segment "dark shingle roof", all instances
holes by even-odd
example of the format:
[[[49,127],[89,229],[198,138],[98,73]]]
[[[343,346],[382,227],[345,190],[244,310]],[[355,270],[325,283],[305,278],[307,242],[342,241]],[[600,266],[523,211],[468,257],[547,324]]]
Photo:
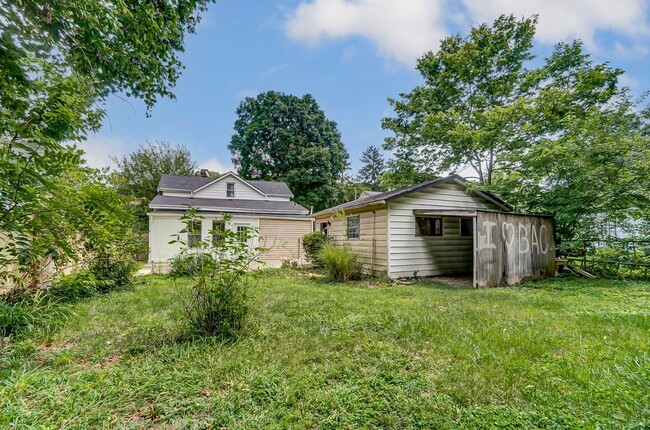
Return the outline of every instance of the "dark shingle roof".
[[[185,205],[190,205],[199,209],[208,210],[230,212],[252,212],[260,214],[266,213],[271,214],[300,215],[306,215],[309,211],[305,208],[292,201],[241,200],[239,199],[216,199],[198,198],[157,195],[149,204],[150,209],[169,209],[176,205],[180,209],[185,209]]]
[[[163,174],[159,183],[158,189],[171,190],[176,190],[193,191],[217,179],[214,178],[207,178],[199,176],[184,176],[167,174]],[[286,183],[282,182],[248,180],[244,180],[265,194],[274,196],[293,197],[293,195]]]
[[[185,176],[166,174],[162,174],[158,187],[159,189],[191,191],[205,185],[210,182],[214,181],[214,178],[207,178],[199,176]]]
[[[318,215],[345,209],[349,209],[361,207],[377,203],[377,204],[393,200],[395,199],[432,186],[452,181],[461,181],[467,184],[467,180],[458,175],[453,175],[422,183],[386,192],[377,193],[332,207],[314,214]],[[506,208],[511,208],[502,200],[491,193],[482,191],[481,193]]]

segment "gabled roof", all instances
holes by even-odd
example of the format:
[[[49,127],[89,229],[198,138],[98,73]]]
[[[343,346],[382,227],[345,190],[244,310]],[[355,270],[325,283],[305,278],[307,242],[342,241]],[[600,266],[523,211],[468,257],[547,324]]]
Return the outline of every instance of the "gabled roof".
[[[229,172],[218,178],[207,178],[199,176],[185,176],[166,174],[162,174],[158,187],[158,191],[181,191],[192,192],[205,187],[210,184],[217,182],[229,175],[235,176],[242,181],[250,185],[261,193],[270,196],[291,198],[293,195],[286,183],[269,181],[247,180],[241,178],[233,172]]]
[[[204,211],[267,214],[306,215],[309,211],[302,206],[292,201],[243,200],[233,199],[218,199],[168,196],[162,195],[157,195],[149,204],[150,209],[172,209],[185,210],[188,205]]]
[[[426,188],[445,183],[453,182],[463,186],[469,189],[468,181],[459,175],[452,175],[450,176],[390,191],[373,194],[317,212],[313,216],[349,209],[359,208],[378,204],[382,204],[418,191]],[[513,209],[505,203],[502,199],[491,193],[483,191],[473,191],[478,195],[494,203],[506,211],[510,211]]]

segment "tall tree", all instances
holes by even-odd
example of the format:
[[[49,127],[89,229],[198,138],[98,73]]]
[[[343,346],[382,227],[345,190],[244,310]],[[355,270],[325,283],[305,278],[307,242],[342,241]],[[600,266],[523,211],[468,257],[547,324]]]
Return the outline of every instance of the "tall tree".
[[[513,17],[502,16],[491,26],[484,24],[472,29],[467,37],[456,35],[443,39],[439,51],[426,54],[416,63],[425,83],[407,94],[401,94],[402,100],[388,99],[396,113],[396,117],[383,119],[383,127],[392,130],[396,135],[386,140],[385,148],[395,151],[397,159],[415,165],[418,171],[430,174],[471,166],[481,184],[491,184],[493,171],[498,168],[503,153],[523,143],[522,135],[519,130],[533,83],[524,65],[534,57],[531,52],[536,18],[517,20]]]
[[[93,0],[65,1],[33,1],[9,0],[0,3],[0,134],[0,231],[15,250],[16,255],[29,255],[33,261],[38,251],[50,255],[69,255],[75,248],[55,238],[71,238],[67,235],[57,235],[61,223],[39,221],[55,214],[73,217],[62,178],[82,164],[82,155],[75,147],[63,143],[84,140],[88,131],[99,129],[104,113],[102,106],[108,94],[119,92],[141,99],[150,108],[160,96],[173,98],[172,88],[177,80],[182,66],[177,55],[183,50],[184,33],[194,31],[200,12],[206,9],[207,0],[184,0],[169,2],[110,0],[99,2]],[[35,237],[51,238],[50,247],[39,247]],[[97,211],[79,213],[88,216],[99,216]],[[68,226],[80,225],[84,220],[73,220]],[[0,277],[8,271],[5,264],[0,270]]]
[[[648,140],[644,133],[644,122],[626,88],[619,87],[618,80],[623,71],[601,64],[594,64],[583,51],[581,42],[560,43],[538,68],[533,67],[532,42],[536,18],[518,20],[502,16],[491,26],[484,24],[472,29],[467,37],[453,36],[443,40],[439,52],[427,54],[417,62],[425,83],[398,100],[391,100],[397,117],[384,119],[383,126],[396,134],[387,140],[385,147],[397,154],[393,164],[411,174],[434,174],[469,167],[473,169],[481,187],[499,191],[520,210],[555,214],[560,239],[570,240],[595,234],[595,220],[610,217],[638,217],[643,208],[649,207]]]
[[[139,203],[136,207],[136,213],[141,231],[148,231],[147,206],[148,202],[155,197],[160,179],[163,174],[188,175],[194,175],[197,171],[197,164],[192,160],[190,152],[185,146],[178,145],[174,146],[164,141],[155,141],[139,147],[133,152],[119,159],[113,158],[116,165],[116,171],[112,180],[121,194],[135,197]]]
[[[335,122],[328,120],[312,96],[307,94],[302,97],[269,91],[252,98],[246,98],[237,109],[237,119],[234,126],[235,132],[229,145],[234,165],[240,175],[248,179],[277,180],[286,181],[293,193],[297,202],[308,207],[312,206],[317,210],[325,208],[336,201],[338,179],[344,171],[348,156]]]
[[[362,153],[361,160],[364,164],[359,171],[359,177],[361,181],[370,187],[374,191],[379,191],[381,188],[381,184],[380,179],[385,170],[385,166],[384,159],[378,147],[371,145]]]

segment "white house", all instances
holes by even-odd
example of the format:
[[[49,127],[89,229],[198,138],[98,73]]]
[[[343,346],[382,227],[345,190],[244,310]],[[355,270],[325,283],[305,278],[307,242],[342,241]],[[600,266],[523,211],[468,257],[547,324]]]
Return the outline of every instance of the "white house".
[[[553,219],[545,216],[514,214],[506,203],[491,193],[472,190],[468,181],[457,175],[446,177],[387,192],[365,192],[357,199],[313,214],[317,229],[327,232],[336,244],[346,244],[356,251],[366,273],[394,278],[447,275],[464,275],[472,280],[472,285],[480,287],[519,283],[526,280],[553,276],[555,272]]]
[[[291,200],[294,196],[285,182],[278,182],[245,180],[231,171],[216,179],[209,178],[206,171],[202,171],[202,176],[189,176],[163,175],[159,183],[157,196],[150,202],[149,225],[149,263],[154,264],[166,263],[181,251],[181,244],[168,244],[185,227],[180,218],[186,211],[188,205],[194,207],[202,217],[200,235],[191,239],[202,239],[208,237],[209,231],[215,228],[227,228],[236,231],[252,227],[259,229],[259,244],[268,249],[260,259],[271,265],[279,265],[283,259],[299,259],[302,255],[300,239],[303,235],[312,231],[312,220],[306,216],[309,211]],[[226,226],[223,220],[223,214],[230,214],[231,220]]]

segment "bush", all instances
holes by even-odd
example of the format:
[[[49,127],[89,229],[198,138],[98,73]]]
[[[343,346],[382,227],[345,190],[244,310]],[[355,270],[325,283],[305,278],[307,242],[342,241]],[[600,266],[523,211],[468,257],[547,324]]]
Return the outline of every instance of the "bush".
[[[46,326],[51,323],[63,313],[58,307],[55,301],[49,301],[44,291],[36,291],[35,293],[24,297],[14,302],[8,302],[4,300],[0,300],[0,337],[4,337],[28,332],[39,326]]]
[[[315,264],[319,264],[318,255],[324,245],[329,242],[329,238],[326,234],[319,232],[313,232],[307,234],[302,237],[303,248],[307,257],[311,262]]]
[[[249,309],[248,304],[248,292],[251,280],[250,271],[251,264],[266,249],[249,245],[258,234],[258,229],[252,228],[237,232],[230,229],[214,229],[210,231],[210,239],[187,244],[182,238],[201,218],[191,206],[181,219],[186,226],[172,243],[180,243],[183,248],[183,252],[172,265],[172,273],[177,275],[186,274],[190,276],[193,284],[188,294],[181,293],[179,297],[184,307],[186,317],[190,325],[197,334],[216,336],[224,340],[233,339],[239,334],[244,326]],[[225,224],[229,226],[231,219],[227,214],[222,217]]]
[[[91,260],[88,267],[88,271],[93,274],[98,282],[97,285],[99,293],[106,293],[111,291],[129,286],[133,280],[133,276],[137,267],[137,263],[131,255],[123,254],[114,254],[102,253]]]
[[[95,275],[87,270],[80,270],[71,274],[61,276],[53,283],[48,292],[51,297],[65,301],[72,301],[93,296],[101,289],[99,283],[108,281],[100,281],[96,279]]]
[[[170,262],[170,267],[169,276],[174,277],[193,277],[200,274],[204,267],[212,263],[212,259],[211,255],[191,253],[182,253],[173,257]]]
[[[317,258],[322,262],[329,273],[331,280],[338,282],[345,282],[360,278],[361,274],[361,266],[358,260],[358,255],[352,251],[349,246],[337,246],[331,243],[327,243],[322,246]]]

